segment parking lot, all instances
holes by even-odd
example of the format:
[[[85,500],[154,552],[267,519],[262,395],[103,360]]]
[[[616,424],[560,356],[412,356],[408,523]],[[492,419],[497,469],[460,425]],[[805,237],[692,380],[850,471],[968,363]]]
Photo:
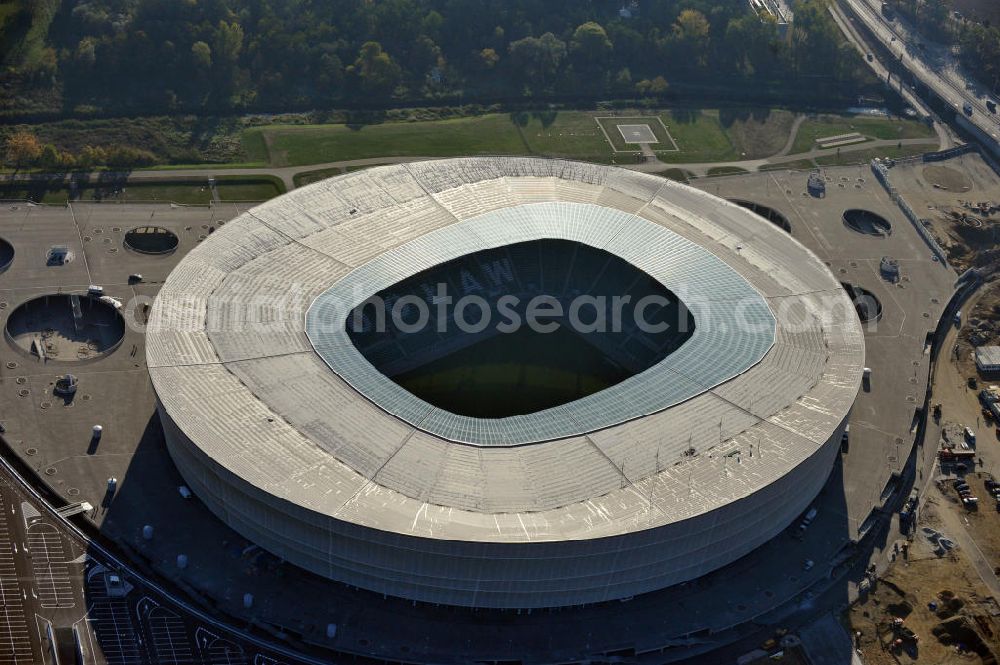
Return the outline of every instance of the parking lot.
[[[25,602],[27,593],[21,584],[16,557],[18,545],[8,522],[12,512],[6,501],[6,497],[0,494],[0,663],[7,664],[34,663],[34,654],[27,623]]]

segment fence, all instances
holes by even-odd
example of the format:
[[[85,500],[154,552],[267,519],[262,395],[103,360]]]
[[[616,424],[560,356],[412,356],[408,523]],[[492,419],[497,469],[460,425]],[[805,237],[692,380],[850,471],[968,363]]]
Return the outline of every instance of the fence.
[[[902,197],[890,181],[889,170],[881,160],[876,159],[871,161],[871,170],[890,196],[913,226],[943,266],[950,268],[946,254],[924,225],[923,221]]]

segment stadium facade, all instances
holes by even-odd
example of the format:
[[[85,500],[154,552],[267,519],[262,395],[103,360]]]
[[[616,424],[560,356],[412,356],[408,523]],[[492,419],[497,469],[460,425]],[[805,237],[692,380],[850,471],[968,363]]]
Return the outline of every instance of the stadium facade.
[[[559,607],[621,599],[693,579],[734,561],[775,536],[808,507],[829,476],[860,381],[865,358],[862,331],[850,300],[828,268],[788,234],[735,204],[659,177],[598,165],[526,158],[469,158],[378,167],[316,183],[263,204],[219,228],[174,269],[154,304],[147,333],[147,359],[171,456],[191,488],[224,523],[283,559],[323,576],[377,592],[425,602],[489,608]],[[476,418],[445,411],[406,391],[375,367],[414,353],[399,341],[361,349],[346,331],[347,316],[370,296],[450,261],[540,240],[574,242],[621,258],[679,297],[695,321],[693,332],[643,369],[605,390],[540,411],[501,418]],[[510,286],[526,293],[540,288],[539,266],[510,253]],[[628,333],[629,348],[608,336],[609,354],[642,356],[655,342]],[[437,356],[467,342],[445,335],[416,345]]]

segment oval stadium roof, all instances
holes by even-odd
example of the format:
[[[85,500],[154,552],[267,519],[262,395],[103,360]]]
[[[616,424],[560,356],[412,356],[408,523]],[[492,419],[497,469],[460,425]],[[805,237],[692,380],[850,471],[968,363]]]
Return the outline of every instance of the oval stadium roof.
[[[599,165],[526,158],[469,158],[373,168],[310,185],[263,204],[225,224],[180,262],[155,300],[147,333],[147,362],[161,408],[217,482],[233,483],[319,519],[426,539],[507,543],[593,539],[642,531],[695,518],[754,496],[801,465],[839,432],[857,394],[865,350],[860,325],[840,284],[811,252],[771,224],[735,204],[659,177]],[[673,290],[688,282],[680,297],[699,321],[693,339],[652,369],[590,397],[536,414],[493,421],[461,417],[431,407],[383,377],[352,347],[335,314],[352,305],[350,287],[363,279],[369,293],[424,268],[468,252],[539,237],[568,238],[614,252]],[[736,313],[757,325],[737,326]]]

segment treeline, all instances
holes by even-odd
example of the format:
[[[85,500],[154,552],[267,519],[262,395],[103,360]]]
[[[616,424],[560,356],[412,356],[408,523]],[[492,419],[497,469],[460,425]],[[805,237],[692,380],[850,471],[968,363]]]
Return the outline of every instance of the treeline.
[[[10,134],[3,143],[3,151],[0,155],[0,166],[17,168],[36,167],[60,171],[79,169],[89,169],[100,166],[115,167],[125,167],[148,166],[157,163],[157,157],[150,151],[130,146],[121,145],[99,146],[86,145],[77,151],[63,150],[50,143],[42,143],[32,132],[21,130]]]
[[[599,98],[642,95],[663,96],[674,85],[725,86],[736,91],[798,91],[816,98],[843,99],[858,93],[858,81],[866,77],[862,61],[843,38],[826,9],[826,0],[797,0],[793,26],[787,30],[752,13],[746,0],[397,0],[65,0],[51,13],[51,1],[8,0],[21,6],[4,21],[0,40],[12,45],[24,36],[44,34],[44,42],[24,51],[32,57],[6,58],[7,84],[14,76],[18,86],[57,93],[62,110],[99,112],[284,109],[343,104],[376,107],[410,101],[466,102],[489,99]]]

